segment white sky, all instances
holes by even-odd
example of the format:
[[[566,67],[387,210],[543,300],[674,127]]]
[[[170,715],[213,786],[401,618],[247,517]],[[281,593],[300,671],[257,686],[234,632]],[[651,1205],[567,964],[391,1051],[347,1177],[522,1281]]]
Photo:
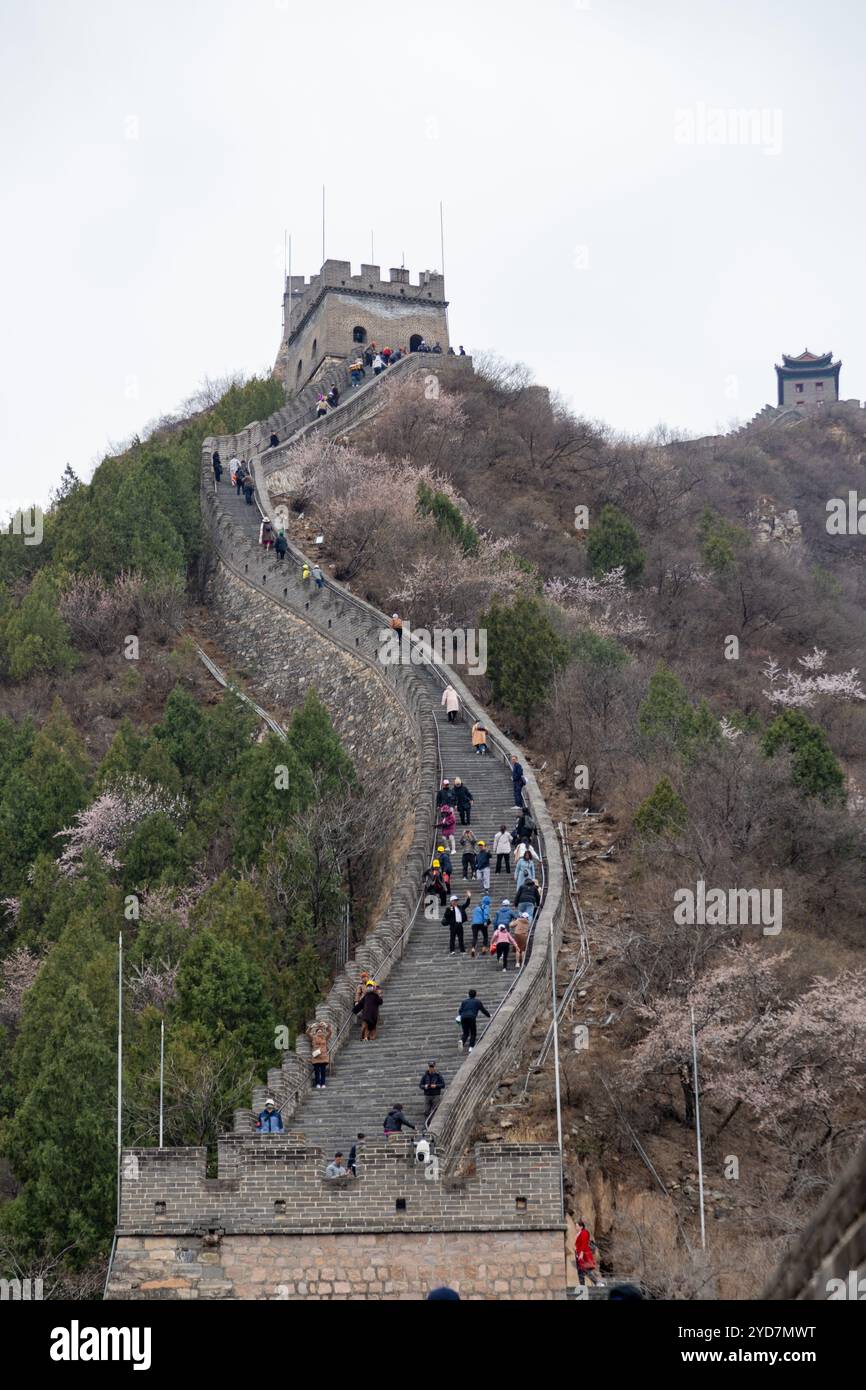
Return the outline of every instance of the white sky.
[[[440,266],[438,200],[445,199],[447,284],[453,340],[527,362],[539,380],[564,393],[579,411],[632,433],[665,424],[709,434],[775,400],[774,364],[782,352],[832,350],[843,359],[842,396],[865,396],[864,313],[863,47],[866,9],[858,0],[409,0],[383,5],[361,0],[74,0],[0,0],[0,127],[2,134],[2,361],[0,365],[0,511],[46,498],[67,461],[86,479],[107,448],[178,404],[206,374],[270,369],[280,337],[284,228],[293,232],[293,270],[309,275],[321,265],[321,184],[328,186],[327,254],[358,264],[369,259],[371,228],[382,270],[404,259],[412,271]],[[756,142],[712,143],[696,124],[711,109],[764,111],[765,132]]]

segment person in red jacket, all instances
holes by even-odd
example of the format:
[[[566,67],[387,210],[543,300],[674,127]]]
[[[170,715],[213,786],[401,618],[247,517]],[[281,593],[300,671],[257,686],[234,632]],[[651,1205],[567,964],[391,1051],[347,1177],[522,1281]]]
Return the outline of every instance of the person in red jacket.
[[[601,1284],[597,1272],[595,1260],[592,1252],[590,1234],[583,1220],[578,1218],[575,1246],[575,1261],[580,1285],[584,1285],[587,1280],[594,1285]]]

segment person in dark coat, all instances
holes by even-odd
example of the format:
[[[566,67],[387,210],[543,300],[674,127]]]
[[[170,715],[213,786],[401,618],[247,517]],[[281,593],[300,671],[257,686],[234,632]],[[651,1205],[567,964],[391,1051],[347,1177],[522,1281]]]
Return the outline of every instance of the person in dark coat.
[[[540,903],[540,890],[536,881],[530,878],[525,878],[515,897],[515,908],[519,910],[518,915],[525,912],[531,921]]]
[[[456,895],[451,895],[448,907],[443,914],[442,923],[449,927],[449,953],[454,955],[455,945],[459,945],[459,949],[461,953],[465,952],[463,929],[472,896],[468,894],[461,905]]]
[[[288,544],[285,535],[284,530],[280,529],[275,542],[275,552],[278,561],[282,561],[288,550]]]
[[[449,779],[445,778],[442,782],[441,787],[437,793],[436,800],[436,805],[438,809],[444,805],[455,806],[456,800],[456,795],[454,790],[450,784]]]
[[[483,1004],[477,997],[477,992],[471,988],[467,998],[462,1001],[458,1013],[458,1019],[462,1026],[462,1038],[459,1046],[462,1050],[468,1042],[468,1052],[472,1051],[476,1041],[477,1024],[478,1014],[483,1013],[489,1020],[491,1016]]]
[[[357,1177],[357,1161],[358,1145],[366,1138],[365,1134],[358,1132],[356,1141],[352,1146],[350,1150],[347,1162],[347,1167],[349,1171],[353,1176]]]
[[[399,1134],[404,1126],[414,1131],[415,1127],[405,1116],[402,1105],[394,1104],[385,1119],[383,1127],[386,1137],[394,1133]]]
[[[340,394],[336,385],[333,385],[327,394],[326,398],[328,406],[335,409],[339,404]]]
[[[217,484],[220,482],[222,473],[222,466],[220,456],[218,452],[214,452],[212,456],[212,464],[215,480]]]
[[[454,791],[456,806],[459,816],[461,825],[471,825],[471,810],[474,799],[469,789],[465,786],[460,778],[455,778]]]
[[[270,437],[269,447],[272,448],[276,447],[279,443],[279,439],[277,433],[272,433]]]
[[[537,828],[536,823],[529,810],[525,807],[522,813],[518,820],[512,833],[512,837],[517,844],[523,841],[529,841],[536,833]]]
[[[523,768],[516,754],[511,757],[511,768],[514,798],[514,805],[517,807],[523,807],[523,788],[525,785],[525,777]]]
[[[445,1088],[444,1079],[436,1069],[436,1061],[429,1061],[425,1071],[422,1075],[419,1086],[424,1095],[425,1103],[425,1119],[429,1117],[437,1108],[442,1092]]]
[[[382,996],[378,991],[375,981],[368,979],[363,999],[353,1007],[353,1013],[359,1013],[362,1019],[361,1032],[361,1040],[375,1040],[378,1022],[379,1011],[382,1006]]]
[[[252,476],[248,475],[243,478],[243,489],[245,501],[247,505],[252,505],[255,486]]]

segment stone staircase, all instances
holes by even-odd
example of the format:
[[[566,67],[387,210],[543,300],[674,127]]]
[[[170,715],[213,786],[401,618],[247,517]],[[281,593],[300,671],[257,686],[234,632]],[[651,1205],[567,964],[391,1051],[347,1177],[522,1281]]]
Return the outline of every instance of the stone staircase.
[[[462,1031],[455,1022],[458,1006],[472,987],[492,1015],[516,977],[513,956],[505,973],[489,954],[470,957],[471,929],[463,929],[467,953],[450,955],[448,927],[419,913],[400,959],[383,989],[384,1003],[375,1042],[361,1042],[357,1020],[350,1025],[349,1037],[337,1054],[326,1090],[311,1092],[290,1125],[310,1142],[320,1142],[328,1155],[340,1148],[346,1153],[357,1132],[379,1136],[386,1113],[394,1102],[400,1102],[420,1133],[423,1126],[423,1098],[418,1084],[427,1062],[434,1059],[448,1086],[461,1066],[472,1062],[458,1047]],[[489,844],[502,821],[512,827],[515,819],[510,775],[502,762],[493,755],[483,759],[472,751],[468,724],[448,725],[443,712],[436,712],[444,774],[452,780],[459,775],[473,794],[473,831]],[[462,899],[470,890],[474,906],[484,893],[480,883],[463,883],[458,834],[457,852],[453,857],[453,890]],[[505,897],[514,898],[514,877],[492,874],[491,879],[491,911]],[[480,1015],[479,1040],[488,1022]]]
[[[473,986],[492,1014],[516,976],[512,957],[509,972],[502,972],[490,956],[470,958],[471,930],[465,929],[466,955],[448,955],[448,929],[419,912],[400,959],[388,978],[376,1041],[362,1043],[356,1019],[335,1057],[326,1091],[312,1091],[290,1122],[291,1133],[302,1133],[309,1142],[321,1142],[324,1152],[347,1151],[357,1132],[380,1135],[385,1114],[396,1100],[404,1105],[408,1118],[421,1129],[424,1103],[418,1084],[427,1061],[434,1058],[447,1084],[467,1059],[457,1046],[461,1033],[454,1021],[458,1005]],[[460,777],[473,795],[472,829],[490,845],[501,823],[512,829],[516,817],[509,769],[495,751],[482,758],[472,750],[469,724],[461,719],[452,726],[441,706],[441,684],[420,666],[417,671],[427,683],[439,740],[441,776]],[[281,566],[271,557],[262,555],[262,565],[273,572],[273,589],[278,592],[281,568],[284,585],[304,589],[303,597],[321,615],[333,612],[331,632],[335,638],[352,647],[355,631],[334,603],[327,584],[321,592],[298,578],[296,566],[288,556]],[[261,514],[224,484],[223,506],[234,526],[252,538],[258,535]],[[453,889],[462,899],[468,889],[475,905],[484,893],[481,884],[463,881],[458,826],[455,841]],[[506,897],[513,901],[515,890],[513,875],[491,874],[491,912]],[[260,1108],[269,1088],[260,1086],[254,1094],[253,1109]],[[268,1082],[279,1094],[283,1090],[278,1069]],[[480,1038],[487,1021],[481,1016]]]

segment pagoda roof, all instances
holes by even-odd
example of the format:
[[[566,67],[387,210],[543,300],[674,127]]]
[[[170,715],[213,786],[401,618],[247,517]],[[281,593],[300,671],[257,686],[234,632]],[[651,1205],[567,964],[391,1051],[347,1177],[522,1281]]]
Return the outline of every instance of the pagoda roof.
[[[782,354],[784,365],[795,368],[800,365],[823,366],[832,366],[832,351],[824,354],[814,354],[807,349],[802,353],[796,356],[786,354]]]

